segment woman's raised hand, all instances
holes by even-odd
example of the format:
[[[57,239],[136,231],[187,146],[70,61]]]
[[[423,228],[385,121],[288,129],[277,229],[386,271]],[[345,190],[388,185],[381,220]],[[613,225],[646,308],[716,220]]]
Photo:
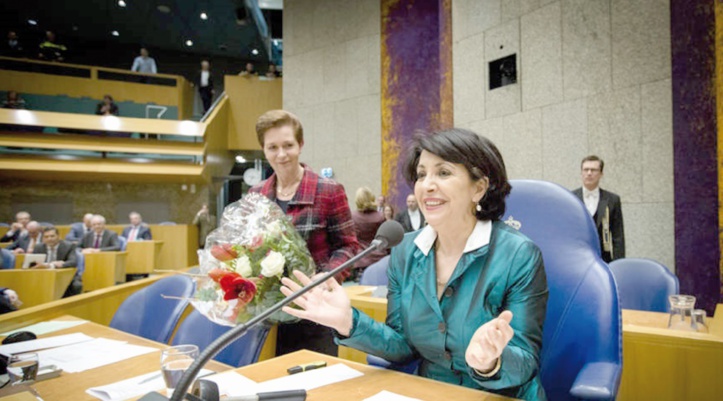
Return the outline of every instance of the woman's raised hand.
[[[514,335],[514,331],[509,324],[513,317],[512,311],[504,311],[496,318],[479,327],[473,335],[467,348],[465,356],[466,361],[469,366],[478,371],[484,373],[493,370],[502,352]]]
[[[281,310],[293,316],[311,321],[334,329],[343,336],[349,336],[353,318],[350,301],[341,285],[332,277],[324,283],[300,297],[293,302],[302,309],[297,309],[287,306]],[[282,282],[281,292],[288,297],[302,287],[289,278],[283,277]],[[305,287],[311,283],[312,279],[298,271],[292,272]]]

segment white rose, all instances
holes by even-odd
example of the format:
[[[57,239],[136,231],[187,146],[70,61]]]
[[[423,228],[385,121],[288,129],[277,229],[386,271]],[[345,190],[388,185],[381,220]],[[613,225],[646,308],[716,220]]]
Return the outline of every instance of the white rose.
[[[266,277],[270,277],[279,275],[283,273],[285,262],[285,258],[280,252],[270,251],[268,255],[261,261],[261,268],[262,266],[261,275]]]
[[[235,262],[236,272],[240,274],[245,278],[251,277],[253,273],[249,258],[245,255],[237,258]]]

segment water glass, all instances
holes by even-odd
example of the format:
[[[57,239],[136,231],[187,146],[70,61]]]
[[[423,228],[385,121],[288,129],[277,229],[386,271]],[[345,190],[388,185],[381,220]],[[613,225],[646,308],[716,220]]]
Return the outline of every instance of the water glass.
[[[689,331],[695,331],[692,317],[696,299],[694,296],[686,295],[669,295],[670,309],[670,314],[668,328],[676,330]]]
[[[185,372],[199,356],[199,348],[195,345],[178,345],[169,348],[162,351],[161,358],[161,370],[166,386],[167,394],[171,395]]]
[[[701,333],[708,333],[709,331],[706,320],[706,311],[702,309],[694,309],[692,315],[692,322],[694,330]]]
[[[39,362],[37,353],[24,353],[22,354],[15,354],[10,356],[8,363],[7,370],[11,385],[22,384],[28,384],[34,382],[37,376],[39,366]]]

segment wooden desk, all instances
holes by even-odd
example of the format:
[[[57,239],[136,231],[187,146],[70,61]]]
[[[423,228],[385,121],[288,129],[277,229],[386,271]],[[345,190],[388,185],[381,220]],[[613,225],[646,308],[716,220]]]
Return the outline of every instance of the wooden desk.
[[[129,253],[126,261],[126,274],[147,274],[152,273],[156,266],[160,266],[160,252],[164,241],[152,240],[150,241],[134,241],[128,242],[126,250]]]
[[[11,288],[17,292],[20,299],[23,303],[22,308],[23,309],[61,299],[76,272],[76,268],[68,268],[64,269],[12,269],[0,270],[0,283],[5,287]]]
[[[158,343],[104,326],[90,322],[75,327],[50,333],[39,337],[46,337],[81,332],[92,337],[101,337],[109,339],[126,341],[130,344],[159,348],[159,351],[139,356],[109,365],[78,373],[68,373],[64,372],[57,378],[37,382],[34,386],[43,398],[48,401],[65,401],[98,400],[84,392],[89,388],[107,384],[160,370],[160,351],[168,345]],[[226,365],[213,361],[206,365],[206,368],[219,372],[231,369]],[[60,318],[71,320],[76,318],[69,316]]]
[[[91,253],[85,254],[85,270],[83,274],[83,291],[87,292],[112,286],[116,284],[125,282],[127,250],[122,252],[107,252]]]
[[[387,390],[400,395],[426,400],[512,400],[509,398],[464,387],[445,383],[389,370],[381,369],[328,356],[310,351],[303,350],[237,369],[236,371],[253,380],[259,382],[286,376],[288,367],[320,360],[326,361],[328,365],[343,363],[365,374],[360,377],[311,390],[308,394],[308,400],[313,401],[339,400],[352,401],[363,400],[376,394],[383,390]]]
[[[24,262],[25,256],[24,252],[23,254],[16,254],[15,257],[15,261],[14,268],[17,269],[21,269]]]

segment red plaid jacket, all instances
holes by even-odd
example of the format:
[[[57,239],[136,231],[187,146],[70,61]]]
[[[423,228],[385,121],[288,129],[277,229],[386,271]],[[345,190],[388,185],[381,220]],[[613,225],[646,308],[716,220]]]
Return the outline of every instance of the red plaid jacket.
[[[335,181],[318,176],[308,166],[303,165],[305,171],[296,193],[289,203],[287,212],[300,235],[306,240],[308,248],[317,266],[317,271],[330,271],[351,258],[360,251],[346,195],[343,186]],[[259,193],[276,202],[276,173],[266,180],[251,188],[249,193]],[[337,279],[341,281],[350,275],[347,269]]]

